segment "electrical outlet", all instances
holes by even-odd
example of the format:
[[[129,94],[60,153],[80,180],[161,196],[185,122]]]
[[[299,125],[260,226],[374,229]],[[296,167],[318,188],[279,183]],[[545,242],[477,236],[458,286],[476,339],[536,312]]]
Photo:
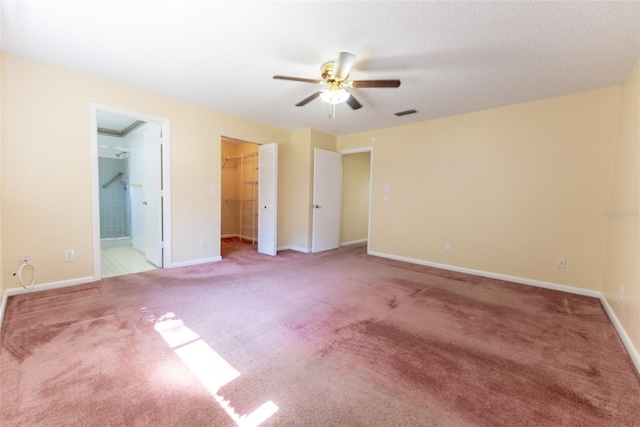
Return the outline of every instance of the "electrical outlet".
[[[28,255],[22,255],[24,256],[20,256],[20,264],[30,264],[30,256]]]
[[[446,253],[450,253],[452,251],[452,247],[450,243],[446,243],[445,246],[445,251]]]
[[[566,267],[566,260],[564,259],[558,259],[556,265],[558,269],[565,269]]]
[[[200,246],[206,246],[207,244],[207,240],[206,236],[202,236],[200,239]]]
[[[619,288],[619,298],[622,299],[623,299],[624,295],[624,283],[620,283]]]
[[[64,261],[66,262],[70,262],[74,261],[75,257],[75,255],[74,250],[65,250],[64,253]]]

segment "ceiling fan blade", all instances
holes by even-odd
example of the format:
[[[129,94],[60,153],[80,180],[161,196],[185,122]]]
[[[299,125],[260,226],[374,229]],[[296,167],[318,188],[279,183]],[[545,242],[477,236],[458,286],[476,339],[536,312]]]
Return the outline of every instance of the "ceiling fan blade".
[[[300,107],[305,105],[318,97],[321,93],[321,91],[318,91],[296,104],[297,107]]]
[[[395,88],[399,87],[401,83],[400,80],[357,80],[349,83],[348,86],[354,88],[384,88],[388,87],[391,88]]]
[[[295,81],[308,83],[317,84],[322,84],[323,82],[322,80],[294,77],[275,75],[277,76],[273,76],[273,79],[277,79]]]
[[[352,93],[347,99],[345,102],[354,110],[360,109],[362,106],[355,98]]]
[[[337,79],[342,80],[346,79],[350,72],[355,62],[356,55],[346,52],[340,52],[339,56],[335,64],[334,77]]]

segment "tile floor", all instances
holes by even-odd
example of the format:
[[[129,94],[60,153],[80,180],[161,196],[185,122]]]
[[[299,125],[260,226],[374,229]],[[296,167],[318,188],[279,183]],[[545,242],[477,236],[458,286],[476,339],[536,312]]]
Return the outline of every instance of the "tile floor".
[[[156,269],[157,267],[146,260],[145,255],[137,250],[130,247],[124,248],[101,249],[101,274],[103,278],[135,273]]]

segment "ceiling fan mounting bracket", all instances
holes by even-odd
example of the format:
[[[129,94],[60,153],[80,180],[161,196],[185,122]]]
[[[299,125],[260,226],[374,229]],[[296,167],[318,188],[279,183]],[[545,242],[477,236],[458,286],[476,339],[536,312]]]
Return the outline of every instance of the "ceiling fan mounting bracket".
[[[348,75],[343,78],[338,78],[334,75],[335,71],[335,61],[331,61],[322,65],[321,70],[321,77],[328,85],[332,86],[336,85],[338,86],[344,82],[348,76]]]

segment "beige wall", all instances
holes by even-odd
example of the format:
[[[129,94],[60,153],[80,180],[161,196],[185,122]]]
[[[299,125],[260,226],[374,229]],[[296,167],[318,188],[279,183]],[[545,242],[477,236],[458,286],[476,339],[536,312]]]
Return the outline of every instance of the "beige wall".
[[[0,50],[0,301],[1,301],[6,287],[5,282],[4,271],[3,267],[4,261],[3,263],[4,258],[2,254],[2,226],[1,228],[2,220],[2,189],[3,185],[2,160],[2,93],[2,76],[3,64],[2,60],[3,56]]]
[[[379,141],[374,145],[370,250],[402,257],[599,291],[604,267],[604,249],[608,223],[602,214],[609,207],[620,89],[616,87],[391,128],[339,137],[338,150],[369,146],[373,136]],[[555,268],[558,257],[567,259],[566,270]],[[383,201],[383,187],[389,185],[389,201]],[[452,244],[452,253],[444,253],[445,243]]]
[[[639,244],[640,236],[640,205],[639,201],[640,183],[639,163],[640,159],[640,57],[622,85],[622,91],[616,155],[613,170],[613,192],[606,219],[609,229],[606,260],[602,292],[628,334],[636,349],[640,349],[640,268],[638,262],[640,258]],[[620,297],[620,287],[624,285],[623,298]]]
[[[190,104],[54,66],[42,64],[3,52],[2,73],[2,227],[3,271],[15,271],[19,255],[29,255],[38,271],[38,283],[47,283],[92,276],[92,249],[91,174],[89,104],[96,103],[171,120],[172,262],[186,262],[219,256],[220,222],[220,196],[210,196],[210,188],[220,188],[221,135],[259,143],[274,142],[288,144],[291,137],[290,132],[254,123]],[[76,262],[65,263],[62,258],[64,249],[75,249]],[[19,286],[15,278],[8,278],[6,288]],[[211,244],[199,246],[200,236],[206,236]],[[289,243],[278,235],[279,245]],[[286,193],[279,188],[279,196],[286,199]]]
[[[341,243],[347,243],[367,239],[368,235],[369,202],[370,180],[370,164],[371,152],[362,152],[360,153],[347,154],[343,156],[342,204],[341,229]]]
[[[310,247],[308,239],[308,235],[310,226],[308,213],[311,202],[309,190],[310,163],[310,129],[293,131],[291,144],[279,146],[280,152],[279,160],[284,161],[284,167],[279,169],[281,173],[278,178],[283,180],[284,190],[293,196],[282,202],[279,197],[278,208],[278,229],[284,229],[288,235],[291,247],[301,250],[306,250]]]
[[[235,156],[239,145],[222,138],[221,143],[221,188],[220,192],[221,196],[221,236],[237,235],[238,225],[235,214],[236,208],[233,200],[237,199],[236,192],[236,175],[238,166],[236,162],[232,161],[225,161],[225,157]]]
[[[282,168],[279,168],[279,179],[283,181],[282,189],[292,196],[282,201],[279,197],[278,214],[278,224],[279,230],[283,229],[283,241],[290,241],[290,245],[278,245],[282,247],[288,247],[303,251],[310,251],[311,247],[312,223],[313,171],[314,149],[319,148],[331,151],[336,151],[336,137],[313,129],[301,129],[292,132],[291,143],[279,145],[280,154],[279,159]]]

